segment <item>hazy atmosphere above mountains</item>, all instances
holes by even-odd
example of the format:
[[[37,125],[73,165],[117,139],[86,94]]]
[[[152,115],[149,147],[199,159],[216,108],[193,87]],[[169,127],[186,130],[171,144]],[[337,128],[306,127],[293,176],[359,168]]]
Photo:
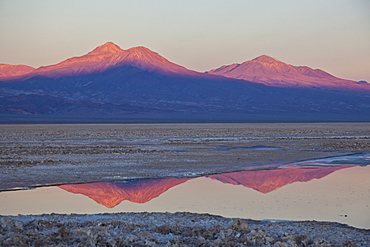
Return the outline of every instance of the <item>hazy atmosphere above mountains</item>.
[[[347,121],[370,121],[370,76],[369,72],[370,56],[370,21],[368,1],[329,0],[297,1],[292,0],[270,1],[243,0],[221,1],[122,1],[114,0],[107,3],[100,1],[15,1],[5,0],[0,2],[0,121],[5,122],[216,122]]]
[[[112,41],[123,49],[128,49],[132,47],[143,46],[160,54],[172,62],[183,66],[191,70],[202,72],[235,63],[239,64],[265,54],[291,65],[303,65],[314,69],[318,68],[338,77],[358,81],[362,80],[370,81],[369,69],[370,59],[370,2],[365,0],[329,0],[297,1],[292,0],[270,1],[243,0],[221,1],[169,1],[123,1],[113,0],[108,2],[98,1],[49,1],[21,0],[17,1],[3,0],[0,4],[0,64],[22,64],[36,68],[42,66],[55,64],[68,58],[83,55],[108,41]]]

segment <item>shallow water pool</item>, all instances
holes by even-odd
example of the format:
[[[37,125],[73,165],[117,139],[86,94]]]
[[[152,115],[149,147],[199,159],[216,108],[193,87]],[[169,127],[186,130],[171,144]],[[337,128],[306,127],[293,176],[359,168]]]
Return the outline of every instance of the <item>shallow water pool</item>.
[[[79,184],[69,184],[57,186],[41,187],[35,189],[0,192],[0,215],[59,213],[77,213],[81,214],[127,212],[177,212],[182,211],[214,214],[229,217],[249,218],[259,220],[310,220],[338,222],[361,228],[370,228],[370,158],[370,154],[359,154],[355,155],[299,162],[277,167],[271,167],[267,169],[249,170],[221,174],[217,174],[194,178],[171,178],[132,180],[121,182],[110,182]]]

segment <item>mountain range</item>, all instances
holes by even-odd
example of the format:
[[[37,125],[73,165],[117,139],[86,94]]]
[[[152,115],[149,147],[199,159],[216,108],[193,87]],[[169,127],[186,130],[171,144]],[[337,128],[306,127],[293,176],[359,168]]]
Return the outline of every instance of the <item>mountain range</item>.
[[[127,200],[136,203],[145,203],[159,196],[171,188],[194,178],[168,178],[166,179],[148,179],[123,182],[105,182],[85,184],[81,184],[59,185],[60,188],[72,193],[85,195],[92,199],[99,204],[103,205],[108,208],[112,208],[118,205],[123,201]],[[276,190],[288,184],[296,182],[306,182],[315,179],[320,179],[338,170],[346,168],[353,167],[353,165],[345,165],[341,166],[336,166],[308,168],[295,168],[297,167],[279,169],[267,170],[245,171],[220,174],[205,176],[223,183],[237,185],[241,185],[248,188],[251,188],[262,193],[268,193]]]
[[[218,121],[222,122],[275,121],[370,121],[370,84],[337,78],[321,70],[300,66],[289,65],[265,55],[243,63],[224,66],[204,73],[193,71],[169,61],[158,54],[144,47],[136,47],[124,50],[110,41],[82,56],[70,58],[57,64],[35,68],[23,65],[0,65],[0,122],[96,122],[207,122]]]
[[[92,51],[83,56],[71,58],[54,65],[40,67],[36,69],[30,67],[24,68],[24,65],[15,66],[13,70],[10,69],[9,65],[3,65],[8,73],[3,73],[5,78],[8,80],[23,80],[37,76],[44,76],[50,78],[57,78],[65,76],[76,76],[86,74],[92,74],[102,72],[115,67],[127,65],[143,69],[149,71],[153,71],[171,74],[184,74],[193,73],[193,72],[183,67],[170,62],[156,53],[144,47],[137,47],[126,50],[121,49],[120,47],[111,42],[108,42],[103,45],[99,46]],[[10,73],[13,71],[14,74]]]
[[[320,69],[313,69],[306,66],[295,66],[284,63],[275,58],[263,55],[252,60],[239,64],[226,65],[219,68],[208,71],[209,74],[219,75],[231,78],[240,79],[264,84],[269,86],[286,87],[295,87],[316,88],[329,89],[352,90],[359,90],[357,91],[365,90],[370,92],[370,84],[348,80],[338,78]]]

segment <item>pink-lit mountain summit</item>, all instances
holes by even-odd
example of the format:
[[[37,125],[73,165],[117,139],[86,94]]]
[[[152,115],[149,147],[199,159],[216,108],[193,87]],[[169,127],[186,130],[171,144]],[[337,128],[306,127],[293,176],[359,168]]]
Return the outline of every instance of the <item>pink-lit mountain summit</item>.
[[[0,64],[0,79],[11,80],[27,79],[36,76],[45,76],[51,78],[55,78],[63,76],[73,76],[77,75],[99,73],[120,66],[134,66],[148,71],[152,71],[169,74],[201,76],[201,73],[186,69],[185,67],[172,63],[165,58],[147,48],[139,46],[125,50],[111,42],[107,42],[88,53],[82,56],[70,58],[55,65],[43,66],[36,69],[23,65],[12,65]],[[297,87],[348,90],[362,91],[360,90],[370,91],[370,84],[364,83],[338,78],[320,69],[313,69],[306,66],[295,66],[284,63],[275,58],[263,55],[249,61],[239,64],[225,65],[207,72],[202,76],[211,75],[209,74],[260,83],[270,86],[285,87]]]
[[[0,64],[0,79],[9,78],[24,75],[30,73],[36,69],[34,68],[29,66],[23,65],[16,65]]]
[[[24,74],[19,71],[13,74],[9,73],[6,74],[7,79],[11,76],[24,76],[20,79],[29,78],[35,76],[44,76],[52,78],[63,76],[72,76],[76,75],[98,73],[114,67],[128,65],[151,71],[174,74],[195,74],[196,72],[191,71],[179,65],[173,63],[156,53],[144,47],[136,47],[124,50],[112,42],[108,42],[100,46],[99,46],[92,51],[82,56],[70,58],[55,65],[43,66],[33,70],[23,70]]]
[[[222,66],[216,69],[210,70],[209,74],[225,76],[225,77],[245,80],[253,82],[260,83],[270,86],[287,87],[296,87],[332,89],[362,90],[370,90],[370,84],[364,83],[338,78],[320,69],[313,69],[306,66],[295,66],[284,63],[275,58],[263,55],[254,59],[238,64],[237,63],[229,65]]]
[[[146,122],[179,121],[220,122],[269,121],[370,121],[370,84],[340,79],[320,70],[286,64],[268,56],[262,56],[244,63],[225,66],[207,73],[196,72],[171,62],[158,54],[144,47],[136,47],[125,50],[112,43],[108,42],[81,56],[73,57],[54,65],[35,68],[19,65],[15,66],[7,65],[0,66],[0,121],[12,121],[15,116],[26,121],[50,121],[49,118],[59,121],[102,121],[131,121]]]

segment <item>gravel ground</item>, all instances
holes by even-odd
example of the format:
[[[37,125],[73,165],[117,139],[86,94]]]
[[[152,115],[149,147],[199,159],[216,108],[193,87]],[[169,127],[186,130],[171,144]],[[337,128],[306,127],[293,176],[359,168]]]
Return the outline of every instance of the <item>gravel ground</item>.
[[[125,213],[121,214],[85,215],[52,215],[32,216],[0,217],[0,246],[7,246],[370,246],[370,230],[357,229],[336,223],[330,223],[310,221],[302,222],[264,222],[240,219],[232,219],[204,214],[180,213]]]

